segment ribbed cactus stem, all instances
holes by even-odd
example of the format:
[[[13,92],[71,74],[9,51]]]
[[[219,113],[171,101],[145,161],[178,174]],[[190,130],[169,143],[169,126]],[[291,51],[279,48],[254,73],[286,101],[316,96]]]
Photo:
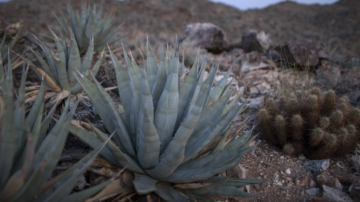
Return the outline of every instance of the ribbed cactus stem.
[[[336,146],[338,140],[336,135],[332,133],[325,133],[324,143],[326,147],[326,148],[331,149],[333,149],[334,146]]]
[[[313,129],[313,130],[310,135],[310,142],[309,140],[310,146],[315,147],[319,145],[324,138],[325,134],[323,130],[320,128],[317,128]]]
[[[318,107],[318,97],[315,95],[311,95],[308,97],[307,104],[307,108],[310,110],[314,110],[318,109],[319,105]]]
[[[287,102],[287,98],[285,96],[281,96],[279,99],[279,108],[280,110],[284,110],[285,109],[287,104],[286,104]]]
[[[330,121],[331,120],[327,117],[321,117],[319,121],[319,127],[324,130],[325,129],[328,127],[329,127]]]
[[[275,102],[273,98],[269,98],[268,100],[267,98],[266,105],[267,106],[265,106],[271,116],[274,116],[275,114],[275,110],[276,112],[275,107]]]
[[[310,90],[310,94],[315,95],[318,97],[319,100],[321,96],[321,89],[319,87],[315,87]]]
[[[349,120],[350,123],[355,125],[359,124],[360,118],[360,109],[358,108],[354,108],[351,112]]]
[[[355,125],[351,124],[350,124],[346,126],[347,131],[349,135],[349,136],[353,137],[356,136],[356,131],[357,133]]]
[[[338,142],[341,144],[345,144],[343,145],[349,144],[347,143],[351,140],[350,139],[347,129],[344,127],[342,128],[340,128],[337,132]]]
[[[276,143],[276,140],[273,135],[273,132],[271,124],[271,118],[268,112],[264,107],[262,110],[261,108],[258,114],[259,123],[261,130],[262,134],[267,138],[267,140],[274,144]]]
[[[280,145],[285,145],[287,140],[286,123],[286,122],[283,116],[279,115],[277,115],[275,119],[275,126],[276,132],[279,142]]]
[[[324,100],[324,102],[322,108],[323,113],[327,115],[330,115],[332,111],[336,108],[336,95],[334,91],[333,90],[329,90],[326,94]]]
[[[282,150],[283,150],[284,153],[288,155],[293,155],[296,151],[294,147],[291,143],[288,143],[284,145]]]
[[[298,114],[300,111],[299,105],[297,100],[295,99],[290,99],[287,105],[287,112],[290,117],[294,114]]]
[[[338,102],[341,103],[350,104],[350,101],[348,97],[346,96],[341,96],[343,97],[339,98]]]
[[[291,120],[292,139],[295,140],[302,140],[303,138],[303,126],[304,122],[300,114],[296,114],[295,116],[294,114]]]
[[[340,127],[341,123],[342,124],[344,117],[342,111],[338,110],[337,110],[333,112],[330,118],[330,126],[334,128],[336,128]]]
[[[345,117],[346,117],[349,111],[349,106],[345,103],[339,103],[338,108],[343,114]]]

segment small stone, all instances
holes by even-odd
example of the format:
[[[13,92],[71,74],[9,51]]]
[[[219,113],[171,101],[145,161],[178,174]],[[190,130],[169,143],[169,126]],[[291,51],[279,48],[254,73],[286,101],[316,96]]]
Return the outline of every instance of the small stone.
[[[343,191],[323,185],[323,197],[327,199],[331,202],[353,202],[353,201],[350,196],[343,192]]]
[[[291,172],[289,168],[287,168],[285,172],[289,175],[291,174]]]
[[[284,156],[280,156],[280,159],[284,159]]]
[[[305,191],[308,195],[312,196],[316,196],[316,195],[320,194],[321,191],[320,188],[313,188],[309,189]]]

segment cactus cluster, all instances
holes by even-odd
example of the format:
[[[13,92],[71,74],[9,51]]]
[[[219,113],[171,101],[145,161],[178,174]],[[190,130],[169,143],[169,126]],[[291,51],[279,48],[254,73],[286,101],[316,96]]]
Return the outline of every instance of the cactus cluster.
[[[265,103],[265,107],[261,109],[258,114],[259,123],[262,133],[269,142],[282,148],[283,152],[289,155],[302,153],[311,158],[317,159],[343,155],[353,150],[356,145],[359,127],[360,113],[360,109],[352,107],[347,96],[338,97],[334,91],[330,90],[325,93],[322,92],[320,88],[315,87],[307,91],[297,91],[294,96],[282,96],[276,101],[272,98],[268,98]]]

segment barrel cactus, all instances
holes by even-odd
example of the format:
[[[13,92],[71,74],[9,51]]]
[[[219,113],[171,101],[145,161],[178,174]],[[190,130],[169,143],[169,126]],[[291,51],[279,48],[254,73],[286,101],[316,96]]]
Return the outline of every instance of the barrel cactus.
[[[125,167],[135,175],[134,186],[139,195],[154,192],[166,201],[210,200],[202,195],[241,196],[255,196],[240,190],[244,185],[262,182],[260,179],[235,179],[216,175],[238,165],[242,158],[251,148],[249,144],[251,131],[237,138],[229,136],[229,132],[231,124],[238,114],[243,111],[244,105],[239,106],[233,101],[228,103],[230,97],[233,92],[227,83],[230,71],[216,86],[212,87],[218,66],[214,67],[207,78],[203,80],[205,70],[206,60],[200,66],[197,59],[187,77],[183,77],[183,68],[180,64],[178,50],[174,51],[171,58],[168,51],[161,50],[159,63],[158,65],[149,44],[147,44],[147,58],[140,69],[134,60],[130,60],[125,50],[124,53],[126,71],[121,65],[109,48],[109,50],[116,73],[121,102],[123,110],[119,112],[111,98],[104,90],[98,82],[92,83],[84,76],[78,74],[78,80],[92,101],[108,131],[114,133],[114,137],[101,154],[112,163],[121,167]],[[94,148],[109,136],[95,127],[90,132],[71,125],[70,131],[79,138],[90,146]]]
[[[299,153],[303,153],[309,157],[318,159],[344,155],[355,148],[358,137],[358,131],[360,127],[360,109],[352,107],[347,96],[338,97],[333,90],[323,93],[320,88],[315,87],[307,91],[297,91],[294,96],[280,97],[278,101],[275,101],[271,98],[267,99],[265,107],[259,111],[258,117],[262,134],[273,144],[277,145],[282,148],[285,153],[289,155]]]
[[[118,27],[113,27],[112,22],[114,16],[109,16],[105,18],[102,18],[102,9],[97,9],[95,5],[91,9],[91,6],[82,5],[80,13],[75,13],[70,4],[68,7],[68,11],[69,23],[66,19],[63,14],[59,17],[55,15],[58,22],[61,27],[70,38],[73,32],[81,54],[86,52],[90,39],[93,38],[94,40],[94,51],[101,51],[107,44],[111,44],[120,39],[117,35]]]

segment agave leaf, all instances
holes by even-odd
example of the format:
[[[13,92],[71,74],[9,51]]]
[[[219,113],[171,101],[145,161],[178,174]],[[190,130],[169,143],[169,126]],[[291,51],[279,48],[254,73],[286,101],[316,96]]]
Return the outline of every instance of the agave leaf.
[[[243,93],[239,93],[228,105],[227,104],[222,114],[224,114],[228,112],[234,105],[235,107],[236,102],[240,99],[239,98],[242,94]],[[243,104],[247,102],[245,102],[241,105],[245,105]]]
[[[72,87],[75,85],[76,81],[76,79],[73,72],[80,71],[81,67],[80,55],[77,43],[73,35],[71,38],[71,45],[69,57],[68,66],[67,75],[69,79],[70,86]],[[66,88],[69,89],[71,88]]]
[[[147,194],[152,192],[156,190],[157,188],[156,186],[157,180],[150,177],[149,176],[140,174],[134,173],[135,175],[135,179],[133,182],[135,189],[138,194]]]
[[[40,63],[42,67],[42,69],[46,74],[48,76],[54,81],[57,86],[60,86],[56,79],[54,77],[51,70],[50,69],[46,62],[36,53],[31,49],[29,50],[31,50],[33,54],[37,59]],[[20,56],[23,60],[29,64],[30,66],[35,67],[35,65],[30,61]]]
[[[48,74],[52,76],[52,78],[59,87],[60,81],[58,79],[58,73],[55,62],[53,59],[53,55],[48,47],[41,41],[35,36],[34,37],[44,52],[44,54],[48,62],[48,66],[50,70],[51,74]],[[43,66],[44,69],[47,67]],[[41,60],[40,61],[41,63]]]
[[[60,85],[61,89],[66,90],[66,89],[70,89],[70,82],[69,82],[71,78],[68,79],[68,72],[66,71],[66,67],[64,63],[58,59],[54,58],[55,63],[58,71],[58,78]]]
[[[156,81],[157,73],[158,70],[155,57],[154,56],[153,52],[151,49],[148,38],[147,39],[147,45],[146,43],[147,51],[147,57],[146,64],[148,77],[149,87],[151,89],[153,89]]]
[[[154,110],[158,109],[157,108],[158,102],[161,96],[165,86],[166,85],[167,77],[165,65],[164,48],[165,47],[161,46],[160,57],[159,67],[157,73],[156,81],[153,88],[151,91],[153,98]]]
[[[59,42],[58,38],[54,32],[50,29],[50,31],[53,35],[53,38],[56,45],[57,53],[58,51],[58,56],[61,62],[62,61],[64,64],[65,67],[66,65],[66,56],[64,50],[65,52],[63,45]]]
[[[195,86],[194,84],[189,95],[189,98],[185,106],[184,113],[183,112],[183,117],[185,117],[187,116],[187,112],[188,114],[194,106],[198,97],[202,83],[203,83],[203,78],[206,66],[206,61],[204,58],[203,64],[202,62],[200,73],[198,76]]]
[[[171,72],[168,76],[167,82],[166,83],[165,88],[159,100],[158,106],[155,112],[154,121],[161,143],[161,147],[160,152],[162,153],[171,140],[176,122],[177,116],[179,99],[178,84],[178,51],[175,56],[172,60],[171,67]]]
[[[4,122],[2,126],[1,137],[0,135],[1,140],[0,151],[0,190],[3,190],[7,177],[10,173],[14,158],[16,145],[15,141],[14,112],[13,110],[5,110]],[[12,71],[10,61],[8,57],[8,66],[5,84],[7,88],[2,92],[6,92],[3,95],[5,99],[6,108],[13,109],[14,104],[12,94],[13,87],[12,82]]]
[[[16,194],[18,190],[22,187],[26,178],[31,170],[32,166],[32,162],[34,155],[34,150],[31,136],[28,134],[26,149],[26,154],[25,161],[23,164],[22,168],[10,177],[6,184],[5,188],[4,189],[0,195],[2,196],[2,200],[6,201],[8,200]]]
[[[66,197],[71,191],[77,182],[80,176],[83,175],[90,166],[100,152],[105,146],[108,141],[109,141],[111,137],[109,137],[108,140],[88,154],[77,163],[71,168],[70,169],[68,173],[67,173],[54,184],[53,189],[57,190],[53,193],[51,189],[43,194],[44,197],[40,196],[37,200],[40,201],[60,201]]]
[[[211,104],[205,107],[201,115],[199,123],[197,124],[195,129],[193,133],[195,135],[211,124],[221,116],[223,111],[226,106],[227,103],[230,98],[232,91],[225,96],[222,97]]]
[[[89,188],[86,189],[80,192],[77,192],[70,195],[65,198],[64,201],[69,202],[74,202],[85,201],[85,200],[90,198],[90,197],[104,189],[104,188],[112,182],[115,180],[113,179],[106,180],[107,181]]]
[[[137,158],[142,168],[146,169],[150,169],[156,166],[159,161],[160,147],[160,142],[158,134],[155,126],[153,122],[153,110],[150,115],[148,108],[153,109],[153,104],[151,101],[151,97],[149,89],[147,85],[146,73],[143,68],[143,77],[142,81],[143,85],[142,90],[143,88],[143,94],[142,101],[145,105],[141,105],[139,117],[139,122],[138,120],[139,125],[137,137]]]
[[[86,53],[84,57],[81,65],[80,72],[82,74],[86,74],[87,69],[88,70],[92,63],[93,58],[94,46],[94,40],[92,37],[90,40],[89,46]]]
[[[155,193],[157,194],[163,199],[167,201],[185,202],[187,202],[189,201],[185,196],[181,194],[172,187],[170,183],[162,182],[158,183],[157,182]]]
[[[241,109],[241,107],[237,107],[239,108],[233,110],[222,116],[219,119],[209,126],[205,128],[205,129],[198,133],[200,135],[192,135],[190,138],[186,147],[185,156],[186,156],[184,160],[185,161],[189,160],[191,158],[219,136],[231,123],[233,119],[237,116]]]
[[[128,121],[128,125],[130,130],[130,134],[131,134],[133,138],[135,138],[137,122],[138,113],[140,108],[140,103],[141,89],[139,76],[137,74],[136,66],[135,68],[130,60],[125,50],[125,48],[123,48],[123,52],[126,65],[127,69],[126,73],[127,73],[129,80],[129,85],[132,93],[130,98],[131,100],[130,105],[131,113],[130,111],[130,116]]]
[[[206,193],[206,194],[210,195],[219,196],[228,196],[245,197],[252,197],[260,195],[261,194],[253,194],[242,191],[239,189],[235,187],[229,186],[217,186],[219,187],[215,187],[211,190]]]
[[[98,60],[93,66],[91,70],[91,72],[93,75],[97,75],[97,74],[100,69],[102,62],[104,58],[104,50],[103,50]]]
[[[95,81],[96,87],[103,100],[105,104],[111,108],[111,109],[108,114],[110,114],[113,118],[112,117],[113,124],[115,127],[117,131],[116,130],[115,141],[117,138],[117,144],[122,145],[122,148],[132,157],[136,156],[135,155],[135,149],[133,146],[131,138],[121,118],[119,113],[116,108],[110,96],[102,87],[97,81],[94,77],[93,80]]]
[[[198,62],[198,56],[197,56],[193,65],[187,77],[186,76],[183,82],[180,86],[179,97],[179,107],[176,126],[179,126],[180,123],[184,117],[183,116],[185,106],[188,101],[191,90],[197,80]]]
[[[118,147],[117,145],[110,141],[107,144],[107,146],[112,153],[121,164],[122,167],[126,167],[125,166],[130,170],[134,172],[141,173],[143,173],[142,169],[140,167],[137,163],[136,161],[135,161],[126,154],[121,151]],[[101,131],[94,127],[91,128],[97,133],[99,139],[103,141],[106,141],[107,137],[108,138],[106,134],[102,133]]]
[[[26,122],[27,122],[29,127],[32,128],[35,122],[35,117],[38,116],[38,111],[40,110],[43,100],[45,89],[44,85],[42,84],[40,87],[38,94],[35,100],[27,117],[26,118]]]
[[[234,79],[234,77],[232,77],[232,79],[230,81],[225,87],[220,96],[221,97],[228,92],[229,89]]]
[[[231,186],[239,188],[244,186],[254,184],[258,184],[264,182],[265,179],[255,179],[257,178],[251,179],[241,179],[233,178],[231,179],[224,184],[227,186]],[[207,181],[211,181],[211,177],[210,179]]]
[[[231,68],[230,68],[225,75],[212,90],[210,93],[209,99],[208,100],[208,104],[215,100],[217,100],[220,96],[224,89],[228,81],[229,73],[230,75]],[[216,65],[219,66],[219,64]]]
[[[121,103],[124,107],[125,111],[126,121],[128,122],[130,121],[131,107],[131,99],[129,99],[132,95],[131,87],[130,86],[130,82],[126,72],[122,66],[120,64],[111,50],[110,47],[108,47],[114,67],[116,72],[116,76],[117,80],[119,93],[120,95]]]

